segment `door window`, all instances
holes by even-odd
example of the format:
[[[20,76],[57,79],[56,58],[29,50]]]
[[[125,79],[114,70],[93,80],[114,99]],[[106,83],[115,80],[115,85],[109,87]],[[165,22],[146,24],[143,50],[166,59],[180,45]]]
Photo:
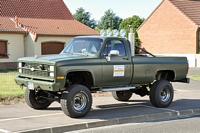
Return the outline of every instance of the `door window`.
[[[105,46],[103,51],[103,55],[108,55],[109,54],[111,50],[118,50],[119,52],[119,56],[125,56],[126,55],[125,46],[124,48],[124,43],[122,41],[118,40],[109,40],[106,42],[106,46]]]

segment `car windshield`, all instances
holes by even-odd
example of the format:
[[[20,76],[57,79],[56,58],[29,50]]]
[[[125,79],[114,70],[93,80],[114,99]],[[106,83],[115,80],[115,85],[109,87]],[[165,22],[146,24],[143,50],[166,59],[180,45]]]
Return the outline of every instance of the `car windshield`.
[[[64,49],[61,53],[79,54],[81,53],[86,54],[98,54],[102,45],[103,41],[103,39],[97,38],[76,38],[72,40]]]

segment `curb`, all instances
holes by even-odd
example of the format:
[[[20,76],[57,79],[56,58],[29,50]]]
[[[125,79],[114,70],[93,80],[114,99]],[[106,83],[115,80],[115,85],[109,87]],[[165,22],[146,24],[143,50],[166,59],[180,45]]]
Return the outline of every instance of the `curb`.
[[[152,114],[135,116],[120,118],[113,119],[107,120],[103,120],[91,122],[86,123],[88,122],[78,124],[68,125],[63,125],[55,127],[48,127],[40,129],[30,130],[29,130],[18,132],[16,133],[58,133],[71,131],[85,129],[93,128],[98,127],[113,125],[121,124],[130,123],[142,122],[147,121],[160,119],[178,117],[183,116],[196,115],[200,114],[200,109],[188,109],[190,110],[185,110],[172,112],[168,112]]]

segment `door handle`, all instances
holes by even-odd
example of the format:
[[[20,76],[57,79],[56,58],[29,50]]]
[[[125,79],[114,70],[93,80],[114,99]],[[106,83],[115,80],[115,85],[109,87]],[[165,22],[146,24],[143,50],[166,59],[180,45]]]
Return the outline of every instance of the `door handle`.
[[[128,57],[124,57],[123,60],[129,60],[129,58]]]

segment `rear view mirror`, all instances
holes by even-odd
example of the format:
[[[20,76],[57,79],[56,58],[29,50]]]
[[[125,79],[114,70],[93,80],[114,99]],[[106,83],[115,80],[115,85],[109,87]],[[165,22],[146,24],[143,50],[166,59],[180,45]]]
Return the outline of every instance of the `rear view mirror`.
[[[117,50],[111,50],[109,54],[110,56],[113,55],[119,56],[119,51]]]
[[[107,57],[106,55],[106,59],[109,63],[110,62],[110,58],[112,55],[117,56],[119,56],[119,51],[117,50],[111,50],[109,54],[108,55]]]

